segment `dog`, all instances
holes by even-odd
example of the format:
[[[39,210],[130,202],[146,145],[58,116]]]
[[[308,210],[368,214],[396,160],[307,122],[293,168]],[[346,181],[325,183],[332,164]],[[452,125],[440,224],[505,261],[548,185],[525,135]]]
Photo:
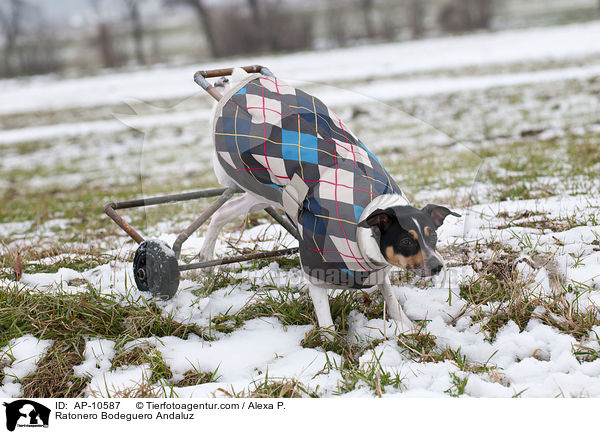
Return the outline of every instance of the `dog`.
[[[448,215],[461,216],[443,206],[430,204],[421,209],[413,207],[379,161],[320,100],[271,76],[247,73],[241,69],[235,69],[229,81],[222,80],[217,83],[224,97],[216,104],[212,130],[215,147],[213,160],[216,177],[224,187],[239,187],[245,191],[243,195],[226,203],[212,216],[200,254],[200,260],[212,260],[218,235],[224,225],[239,216],[271,206],[282,210],[300,234],[299,247],[301,264],[320,328],[332,331],[334,327],[328,300],[328,289],[367,288],[377,286],[384,298],[389,317],[396,322],[400,332],[408,332],[414,328],[412,321],[406,316],[393,293],[388,276],[393,265],[423,276],[431,276],[441,272],[444,261],[436,249],[437,231]]]

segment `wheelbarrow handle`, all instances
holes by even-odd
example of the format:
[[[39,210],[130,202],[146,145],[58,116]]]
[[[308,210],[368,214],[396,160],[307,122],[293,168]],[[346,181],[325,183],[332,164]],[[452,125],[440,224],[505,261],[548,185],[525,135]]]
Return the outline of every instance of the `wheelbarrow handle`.
[[[234,68],[221,68],[223,69],[205,70],[197,71],[194,75],[194,81],[199,85],[218,101],[220,100],[222,96],[206,79],[211,78],[232,75]],[[249,73],[260,73],[264,75],[273,77],[274,76],[268,68],[260,65],[250,65],[241,67],[244,70]]]

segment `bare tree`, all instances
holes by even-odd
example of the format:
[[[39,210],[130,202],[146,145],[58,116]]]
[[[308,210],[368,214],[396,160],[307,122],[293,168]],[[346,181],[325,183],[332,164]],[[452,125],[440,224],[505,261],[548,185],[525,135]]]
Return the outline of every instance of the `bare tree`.
[[[16,63],[16,55],[17,41],[22,31],[22,20],[24,15],[26,3],[22,0],[8,0],[6,8],[0,8],[0,23],[4,37],[3,58],[4,56],[4,72],[6,76],[11,76],[15,73],[17,68]]]
[[[494,0],[449,0],[442,6],[438,15],[438,23],[443,30],[451,32],[459,32],[482,28],[489,28],[493,17],[494,9]]]
[[[447,32],[464,32],[470,28],[468,9],[465,8],[462,1],[456,0],[450,0],[443,4],[442,4],[437,17],[437,22],[441,29]]]
[[[109,68],[117,66],[118,63],[117,56],[114,49],[113,43],[113,39],[109,24],[105,20],[102,13],[102,0],[90,0],[90,3],[96,15],[97,21],[97,34],[95,40],[95,42],[100,51],[100,55],[103,66]]]
[[[33,8],[26,15],[27,26],[25,28],[21,39],[17,46],[19,60],[20,74],[43,74],[60,70],[64,66],[60,54],[60,44],[56,29],[51,26],[44,18],[39,8]]]
[[[261,20],[260,11],[259,0],[247,0],[247,3],[249,7],[252,14],[253,19],[255,23],[259,24]]]
[[[422,36],[424,32],[424,16],[425,14],[423,0],[409,0],[408,7],[408,14],[410,22],[409,24],[413,38],[417,38]]]
[[[488,28],[490,27],[493,14],[494,0],[471,0],[470,3],[469,8],[471,12],[471,24],[472,28]]]
[[[373,9],[374,5],[373,0],[359,0],[359,4],[363,17],[364,24],[366,31],[366,36],[372,40],[375,36],[375,27],[373,23]]]
[[[135,56],[138,64],[143,65],[146,63],[144,52],[144,46],[143,42],[144,38],[144,32],[139,7],[140,0],[126,0],[125,5],[127,10],[127,14],[132,26],[132,35],[134,46]]]
[[[5,3],[0,4],[0,27],[2,31],[4,43],[2,52],[3,64],[0,68],[0,75],[13,76],[22,74],[27,75],[46,73],[56,71],[62,68],[62,63],[58,54],[58,40],[56,32],[43,17],[40,8],[29,3],[25,0],[9,0]]]
[[[166,0],[166,4],[176,5],[177,4],[185,5],[191,7],[195,12],[199,22],[204,31],[209,48],[212,57],[218,57],[220,53],[219,53],[216,42],[216,37],[209,9],[204,5],[203,0]]]
[[[337,46],[343,46],[347,45],[349,37],[348,31],[347,18],[343,8],[334,2],[331,2],[326,10],[327,21],[328,25],[327,26],[328,38]]]
[[[275,34],[274,27],[269,21],[265,19],[264,13],[261,13],[260,0],[247,0],[248,7],[250,9],[255,28],[255,33],[260,34],[261,36],[262,42],[266,42],[271,51],[276,51],[281,48],[278,42],[277,34]],[[277,5],[270,5],[268,12],[277,7]]]

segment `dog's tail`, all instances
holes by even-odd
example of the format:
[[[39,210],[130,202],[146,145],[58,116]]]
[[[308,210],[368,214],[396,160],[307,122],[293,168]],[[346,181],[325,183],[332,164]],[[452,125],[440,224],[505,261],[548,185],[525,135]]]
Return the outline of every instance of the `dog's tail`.
[[[231,85],[234,85],[242,80],[249,75],[246,71],[241,68],[234,68],[230,79]]]
[[[244,79],[249,74],[241,68],[234,68],[231,76],[224,76],[219,78],[213,85],[216,88],[223,94],[232,86]]]

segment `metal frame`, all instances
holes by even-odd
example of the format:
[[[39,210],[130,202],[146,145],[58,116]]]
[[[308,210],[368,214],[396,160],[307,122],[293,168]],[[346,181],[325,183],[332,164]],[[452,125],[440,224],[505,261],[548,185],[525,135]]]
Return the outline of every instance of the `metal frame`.
[[[136,242],[140,245],[144,240],[143,236],[120,216],[117,210],[134,208],[173,203],[212,197],[219,197],[195,220],[179,234],[172,248],[179,260],[183,243],[197,230],[226,202],[235,194],[245,192],[237,187],[235,188],[215,188],[132,200],[108,203],[104,208],[104,212]],[[205,268],[256,259],[261,259],[294,254],[298,252],[298,248],[290,248],[267,252],[260,252],[201,262],[178,265],[179,271]],[[223,97],[218,90],[205,79],[231,75],[234,68],[212,70],[199,71],[194,74],[194,81],[218,101]],[[264,210],[278,223],[297,239],[299,239],[298,231],[287,219],[270,206]],[[267,68],[259,65],[252,65],[241,68],[250,73],[260,72],[264,75],[274,76]]]
[[[144,240],[143,236],[120,216],[117,210],[143,207],[155,205],[167,204],[218,196],[219,198],[214,202],[195,220],[179,234],[172,248],[179,260],[182,244],[228,200],[235,194],[244,192],[238,188],[214,188],[185,193],[173,194],[119,202],[111,202],[105,206],[104,212],[136,242],[140,245]],[[179,270],[183,271],[210,267],[257,259],[261,259],[289,255],[297,253],[299,248],[282,249],[269,252],[261,252],[234,256],[232,257],[202,262],[192,263],[179,265]],[[298,232],[287,220],[272,207],[267,207],[266,211],[276,222],[280,224],[293,236],[298,240]]]
[[[232,74],[234,68],[223,68],[225,69],[205,70],[197,71],[194,75],[194,81],[215,99],[219,101],[222,97],[221,93],[209,83],[206,79],[224,76],[228,76]],[[272,77],[274,76],[268,68],[260,65],[251,65],[242,67],[240,68],[249,73],[260,73],[264,75]]]

